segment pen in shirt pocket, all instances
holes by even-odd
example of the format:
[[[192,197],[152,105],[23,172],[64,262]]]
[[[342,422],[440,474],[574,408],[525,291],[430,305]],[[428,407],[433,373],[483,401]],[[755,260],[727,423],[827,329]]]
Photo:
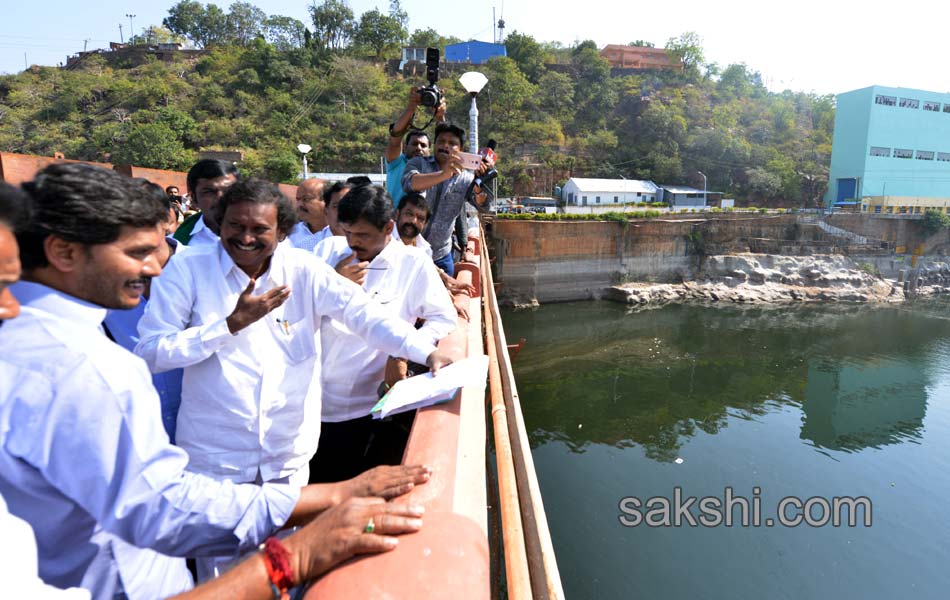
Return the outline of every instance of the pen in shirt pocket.
[[[279,326],[283,331],[286,335],[290,335],[290,326],[288,320],[284,319],[277,318],[276,320]]]

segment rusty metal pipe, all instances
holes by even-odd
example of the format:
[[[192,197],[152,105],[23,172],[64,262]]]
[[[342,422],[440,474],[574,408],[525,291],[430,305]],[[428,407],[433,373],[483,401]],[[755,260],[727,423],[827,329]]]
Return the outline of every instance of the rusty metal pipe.
[[[562,600],[564,595],[558,567],[532,457],[508,350],[508,346],[493,286],[493,280],[490,270],[486,274],[489,291],[485,296],[486,311],[491,313],[493,318],[496,349],[500,358],[499,362],[505,403],[512,416],[509,422],[514,462],[517,478],[525,538],[525,542],[535,599]]]
[[[512,454],[507,414],[503,391],[494,331],[494,318],[487,304],[483,302],[486,343],[486,349],[489,359],[489,389],[498,474],[499,500],[503,533],[508,597],[517,600],[532,598],[531,583],[521,515],[514,461]],[[489,294],[491,289],[487,275],[488,265],[482,255],[482,290]]]

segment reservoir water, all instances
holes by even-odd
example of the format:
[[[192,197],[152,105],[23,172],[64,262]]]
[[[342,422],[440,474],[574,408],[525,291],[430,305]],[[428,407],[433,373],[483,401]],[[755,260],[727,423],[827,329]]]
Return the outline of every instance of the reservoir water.
[[[528,340],[513,366],[567,599],[661,598],[817,598],[950,598],[950,301],[934,300],[887,306],[827,305],[767,307],[670,306],[636,312],[608,302],[568,303],[502,314],[508,341]],[[821,499],[865,497],[870,504],[871,526],[857,507],[858,526],[742,526],[742,506],[733,504],[733,526],[662,525],[663,500],[635,511],[644,521],[650,507],[654,525],[624,526],[636,520],[624,498],[673,500],[676,487],[683,498],[726,497],[726,488],[750,501],[759,500],[761,521],[775,516],[782,498],[814,499],[808,518],[817,525],[825,515]],[[802,521],[802,510],[787,505],[783,516]],[[687,507],[696,520],[702,514],[695,503]]]

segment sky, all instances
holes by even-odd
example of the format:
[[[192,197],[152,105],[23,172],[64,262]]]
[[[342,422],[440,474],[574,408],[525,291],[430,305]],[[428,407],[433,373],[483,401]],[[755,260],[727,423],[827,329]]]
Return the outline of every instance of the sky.
[[[690,30],[699,34],[707,61],[724,66],[742,62],[760,73],[771,91],[793,90],[823,94],[835,94],[872,85],[914,88],[937,92],[950,92],[950,70],[941,58],[950,55],[942,3],[931,0],[908,2],[869,0],[799,0],[793,3],[693,0],[636,3],[619,0],[468,0],[464,3],[428,0],[401,0],[410,20],[410,30],[431,27],[442,34],[492,42],[493,11],[506,22],[506,31],[526,33],[541,41],[558,41],[567,46],[590,38],[600,46],[643,39],[663,48],[668,39]],[[147,2],[104,0],[82,3],[64,0],[47,0],[39,4],[14,0],[5,0],[0,17],[0,73],[14,73],[24,69],[24,64],[54,65],[65,62],[67,56],[83,49],[107,48],[109,41],[119,41],[121,23],[124,38],[129,36],[130,18],[137,33],[150,24],[160,24],[174,2],[166,0]],[[306,0],[268,0],[251,2],[269,14],[287,15],[310,23]],[[388,1],[348,0],[356,16],[375,7],[387,12]]]

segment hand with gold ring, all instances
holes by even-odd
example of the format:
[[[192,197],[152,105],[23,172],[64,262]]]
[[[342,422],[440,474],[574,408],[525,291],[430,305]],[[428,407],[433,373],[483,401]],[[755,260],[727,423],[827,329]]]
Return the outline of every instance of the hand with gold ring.
[[[381,498],[351,498],[327,510],[297,532],[282,541],[290,553],[293,571],[301,582],[318,576],[354,555],[384,552],[394,549],[398,543],[396,536],[417,531],[422,527],[423,507],[416,505],[388,503]]]

